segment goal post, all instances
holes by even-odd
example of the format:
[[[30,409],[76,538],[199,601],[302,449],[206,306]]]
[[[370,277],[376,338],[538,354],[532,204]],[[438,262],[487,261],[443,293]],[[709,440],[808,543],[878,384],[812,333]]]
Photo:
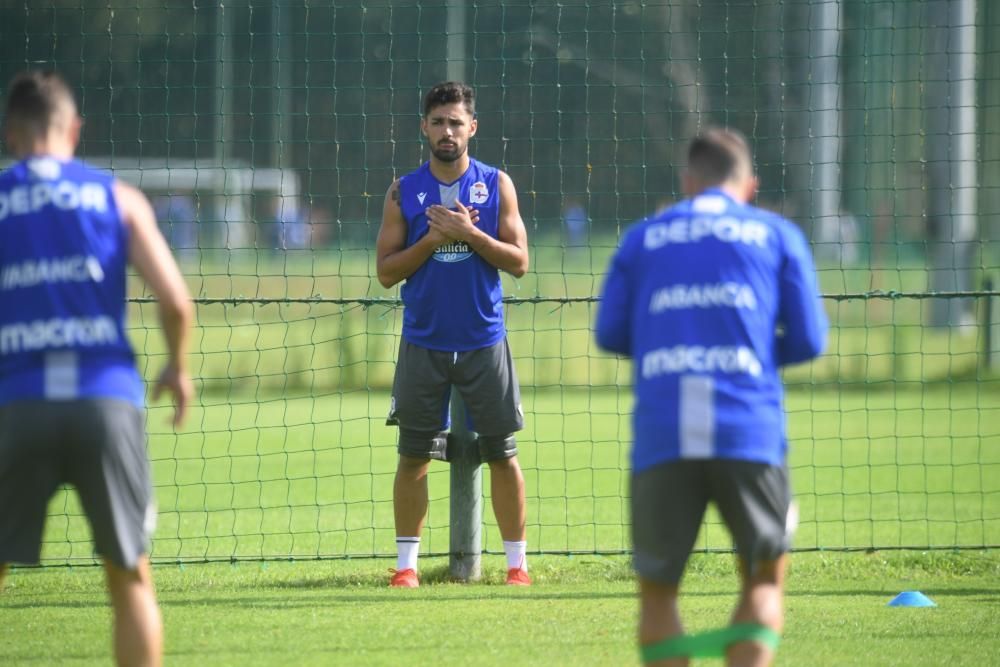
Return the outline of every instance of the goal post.
[[[209,204],[208,211],[201,214],[201,223],[219,226],[218,247],[229,249],[257,247],[257,215],[255,197],[272,197],[280,201],[279,210],[272,212],[277,219],[283,210],[298,211],[301,207],[301,188],[299,176],[295,170],[264,167],[254,167],[236,162],[224,166],[217,163],[159,158],[131,159],[130,158],[88,157],[88,161],[113,173],[116,177],[137,187],[153,198],[163,195],[170,197],[185,195]]]

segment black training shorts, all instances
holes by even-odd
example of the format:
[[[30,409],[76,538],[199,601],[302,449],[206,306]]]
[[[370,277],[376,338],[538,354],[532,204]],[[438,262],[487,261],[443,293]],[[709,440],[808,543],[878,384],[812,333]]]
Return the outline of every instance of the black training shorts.
[[[715,503],[732,536],[737,552],[752,573],[756,562],[775,560],[789,549],[790,538],[787,520],[791,496],[787,471],[784,467],[739,460],[707,459],[703,460],[679,460],[655,466],[632,475],[632,516],[635,571],[643,578],[670,586],[679,583],[709,502]]]
[[[447,352],[428,349],[401,339],[387,424],[399,426],[407,445],[402,453],[412,456],[428,455],[434,446],[434,437],[449,427],[449,406],[452,386],[459,392],[466,406],[470,430],[483,437],[502,438],[522,429],[524,425],[519,384],[506,338],[489,347],[463,352]],[[416,451],[423,447],[414,439],[426,440],[426,452]]]
[[[97,553],[124,569],[134,569],[140,556],[147,552],[155,517],[145,439],[144,415],[140,408],[121,400],[98,399],[63,401],[21,401],[0,406],[0,562],[38,563],[48,503],[61,485],[70,484],[76,488],[93,534]]]

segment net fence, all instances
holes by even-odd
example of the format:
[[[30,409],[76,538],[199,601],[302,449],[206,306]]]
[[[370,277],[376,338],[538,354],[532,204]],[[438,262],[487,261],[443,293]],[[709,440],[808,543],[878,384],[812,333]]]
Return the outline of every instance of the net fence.
[[[425,154],[418,127],[422,91],[445,78],[463,78],[477,89],[479,128],[471,152],[512,175],[531,244],[532,271],[520,281],[504,277],[509,338],[523,389],[527,426],[518,439],[527,486],[529,550],[548,553],[627,553],[630,365],[596,350],[590,331],[606,262],[630,222],[679,198],[678,177],[687,140],[705,123],[730,124],[750,137],[761,179],[760,203],[799,221],[811,240],[833,329],[826,356],[786,373],[791,478],[800,509],[797,549],[979,548],[1000,546],[1000,310],[995,280],[1000,279],[1000,136],[989,121],[1000,102],[1000,9],[989,2],[856,0],[469,2],[366,1],[213,3],[135,0],[88,3],[41,0],[5,4],[0,37],[0,76],[5,80],[24,67],[56,67],[73,83],[86,124],[79,154],[146,190],[199,304],[192,360],[200,397],[184,431],[173,432],[163,406],[150,406],[147,430],[160,518],[151,553],[155,561],[368,557],[394,554],[392,502],[396,430],[385,425],[402,312],[396,294],[374,280],[374,240],[388,183],[418,166]],[[88,532],[74,494],[66,490],[54,498],[43,551],[46,565],[93,560]],[[154,306],[136,281],[128,312],[140,369],[151,379],[165,358]],[[448,468],[439,463],[430,475],[431,503],[423,545],[428,554],[448,551]],[[730,543],[716,515],[710,514],[698,542],[699,550],[727,550]],[[489,552],[503,551],[489,510],[483,544]]]

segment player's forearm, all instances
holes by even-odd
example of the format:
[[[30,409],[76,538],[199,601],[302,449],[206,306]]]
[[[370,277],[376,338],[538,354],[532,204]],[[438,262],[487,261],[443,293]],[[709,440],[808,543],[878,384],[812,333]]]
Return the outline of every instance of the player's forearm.
[[[180,371],[186,371],[187,365],[187,353],[191,329],[194,321],[194,308],[190,299],[186,295],[167,300],[160,300],[159,305],[159,316],[161,325],[167,345],[168,353],[168,364]]]
[[[786,325],[784,335],[777,340],[777,360],[779,365],[786,365],[806,362],[819,356],[825,348],[828,326],[824,317],[816,316],[810,319],[804,319],[795,326],[790,327]]]
[[[606,294],[599,303],[594,333],[598,346],[605,351],[626,356],[631,356],[631,334],[628,316],[625,306],[620,303],[610,303]]]
[[[598,345],[601,349],[611,353],[618,354],[624,356],[631,356],[631,351],[630,336],[626,327],[616,327],[603,323],[599,323],[595,329],[595,338]]]
[[[597,305],[597,315],[595,323],[595,336],[598,346],[606,351],[626,356],[631,356],[632,350],[630,289],[626,277],[620,268],[621,257],[619,253],[613,260],[602,291],[600,300]]]
[[[516,245],[498,240],[480,231],[468,241],[471,248],[485,260],[493,266],[518,278],[522,277],[527,272],[529,265],[529,254],[527,249]]]
[[[781,334],[778,338],[776,348],[778,365],[784,365],[801,363],[812,359],[820,355],[825,347],[829,325],[826,315],[817,298],[805,291],[800,301],[786,304],[785,311],[781,320],[783,325]]]
[[[779,320],[782,330],[776,345],[778,365],[784,365],[801,363],[819,356],[825,347],[829,325],[827,316],[819,297],[818,290],[814,280],[802,279],[803,280],[786,281],[781,292],[781,308],[779,312]]]
[[[382,257],[377,264],[377,273],[380,284],[386,288],[390,288],[413,275],[432,255],[436,247],[425,235],[413,245]]]

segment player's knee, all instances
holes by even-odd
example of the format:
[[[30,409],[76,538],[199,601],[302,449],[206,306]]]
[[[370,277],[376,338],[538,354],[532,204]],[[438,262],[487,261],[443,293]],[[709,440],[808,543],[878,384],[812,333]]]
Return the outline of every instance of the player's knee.
[[[640,597],[642,600],[669,601],[677,599],[679,591],[679,586],[678,582],[673,582],[667,583],[640,575],[638,578]]]
[[[678,587],[687,561],[687,554],[678,554],[674,557],[659,550],[646,550],[636,547],[633,551],[632,562],[633,568],[639,576],[640,581],[646,582],[651,586],[658,586],[664,589],[670,589]]]
[[[750,553],[742,554],[744,575],[750,580],[765,584],[779,583],[784,569],[785,555],[790,547],[786,535],[775,534],[770,536],[760,536]]]
[[[425,456],[417,457],[401,454],[397,464],[397,473],[403,475],[412,477],[417,476],[421,476],[425,474],[430,462],[429,458]]]
[[[478,443],[481,460],[488,463],[509,460],[516,456],[518,452],[517,448],[515,434],[496,436],[488,436],[480,434],[478,437]]]
[[[404,458],[415,459],[425,463],[428,459],[447,460],[447,434],[442,431],[421,431],[410,429],[400,428],[397,450],[401,457],[401,465]]]
[[[781,578],[777,560],[773,559],[760,559],[752,562],[752,567],[748,569],[749,578],[754,582],[758,582],[762,584],[778,584]]]

